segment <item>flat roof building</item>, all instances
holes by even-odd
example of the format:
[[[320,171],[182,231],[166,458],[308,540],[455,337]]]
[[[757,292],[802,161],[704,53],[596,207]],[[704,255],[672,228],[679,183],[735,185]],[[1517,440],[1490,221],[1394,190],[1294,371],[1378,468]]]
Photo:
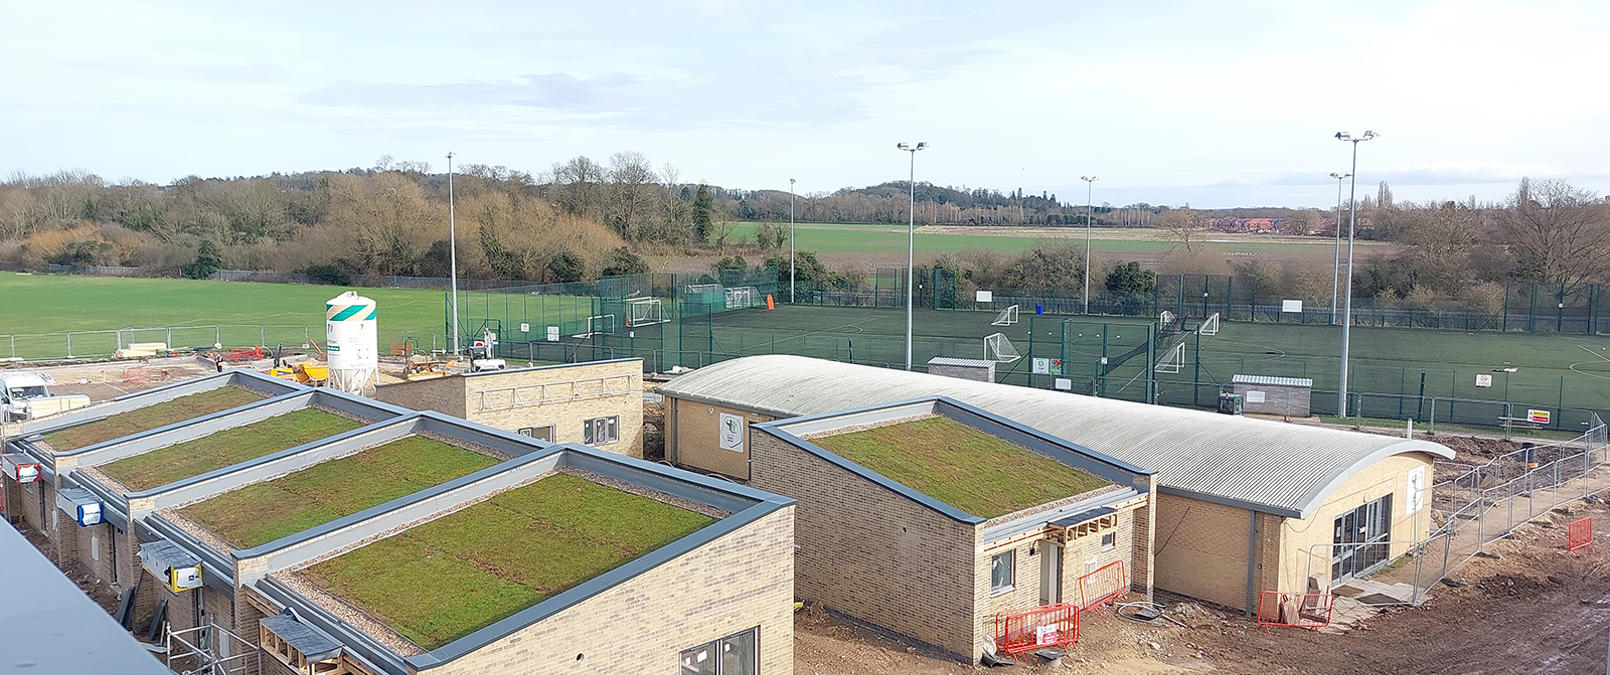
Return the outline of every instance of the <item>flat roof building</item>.
[[[1373,569],[1406,551],[1433,528],[1426,500],[1433,459],[1453,457],[1452,450],[1435,443],[1167,407],[792,356],[770,355],[741,358],[712,365],[678,377],[658,389],[667,397],[667,458],[680,465],[748,480],[754,477],[751,448],[755,433],[746,425],[939,396],[951,398],[1106,456],[1157,472],[1155,586],[1239,609],[1255,608],[1260,590],[1291,592],[1324,589]],[[1348,519],[1363,526],[1336,530]]]
[[[751,485],[796,498],[796,593],[801,597],[975,663],[996,634],[995,616],[1063,602],[1087,609],[1134,589],[1150,595],[1153,485],[1150,472],[1027,428],[958,401],[934,398],[851,411],[785,419],[754,426]]]
[[[7,484],[7,495],[58,507],[18,505],[28,523],[46,534],[66,565],[77,562],[118,589],[133,590],[135,625],[165,621],[174,631],[212,625],[214,656],[239,649],[223,644],[236,639],[259,651],[263,673],[636,672],[674,667],[681,658],[722,656],[752,672],[787,672],[792,666],[792,501],[762,491],[576,444],[556,444],[430,412],[418,412],[324,389],[311,389],[253,373],[232,371],[137,394],[28,428],[6,448],[38,465],[39,481]],[[634,636],[629,645],[615,639],[623,628]]]

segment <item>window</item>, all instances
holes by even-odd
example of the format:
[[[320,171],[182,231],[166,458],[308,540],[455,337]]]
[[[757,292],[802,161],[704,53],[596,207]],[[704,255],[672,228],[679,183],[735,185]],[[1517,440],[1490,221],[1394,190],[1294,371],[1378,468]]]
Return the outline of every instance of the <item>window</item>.
[[[1116,545],[1116,532],[1108,532],[1101,535],[1101,550],[1106,551],[1114,549]]]
[[[991,561],[991,595],[1012,591],[1015,583],[1015,550],[1009,550],[992,556]]]
[[[758,671],[758,627],[683,651],[680,655],[679,675],[755,675]]]
[[[588,419],[584,423],[584,443],[590,445],[605,445],[618,442],[618,416]]]
[[[554,440],[554,427],[551,425],[520,428],[517,433],[528,437],[551,442]]]

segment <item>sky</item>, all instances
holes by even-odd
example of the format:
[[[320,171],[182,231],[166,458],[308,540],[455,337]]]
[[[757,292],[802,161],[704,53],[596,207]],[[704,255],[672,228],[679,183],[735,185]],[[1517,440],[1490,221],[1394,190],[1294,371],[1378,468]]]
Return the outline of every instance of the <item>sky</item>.
[[[168,182],[187,175],[226,176],[373,166],[383,154],[445,170],[446,158],[541,173],[566,158],[634,151],[676,167],[682,180],[748,189],[787,189],[791,177],[804,194],[906,179],[910,157],[895,148],[899,141],[930,143],[916,158],[917,179],[935,184],[1052,193],[1064,202],[1085,202],[1085,175],[1096,175],[1093,201],[1221,207],[1271,205],[1329,207],[1338,184],[1326,174],[1350,171],[1352,144],[1337,142],[1335,132],[1375,130],[1380,137],[1357,146],[1360,195],[1388,180],[1398,200],[1503,200],[1521,177],[1562,178],[1604,194],[1610,185],[1610,2],[1066,2],[587,2],[62,2],[5,4],[0,16],[0,173],[84,169],[114,181]]]

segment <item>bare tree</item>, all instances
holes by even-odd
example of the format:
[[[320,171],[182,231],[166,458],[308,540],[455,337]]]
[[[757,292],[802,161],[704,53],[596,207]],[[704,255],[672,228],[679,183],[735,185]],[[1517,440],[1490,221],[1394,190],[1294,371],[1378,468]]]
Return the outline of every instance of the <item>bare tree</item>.
[[[1569,290],[1590,279],[1601,278],[1610,270],[1610,219],[1606,204],[1591,192],[1577,187],[1564,180],[1552,179],[1533,181],[1524,178],[1499,221],[1499,236],[1515,259],[1518,272],[1527,278],[1552,284],[1558,284]]]
[[[608,173],[609,177],[608,198],[605,220],[621,237],[630,240],[638,237],[652,206],[653,193],[657,188],[657,177],[648,159],[640,152],[618,152],[610,157]]]
[[[1446,294],[1456,294],[1464,283],[1471,280],[1470,255],[1482,233],[1482,222],[1476,212],[1450,201],[1440,205],[1423,208],[1402,209],[1403,253],[1400,259],[1414,273],[1416,287],[1424,286]]]
[[[1167,237],[1175,241],[1188,252],[1192,251],[1191,239],[1200,232],[1201,220],[1197,212],[1186,204],[1180,208],[1169,210],[1164,216],[1161,222],[1162,227]]]

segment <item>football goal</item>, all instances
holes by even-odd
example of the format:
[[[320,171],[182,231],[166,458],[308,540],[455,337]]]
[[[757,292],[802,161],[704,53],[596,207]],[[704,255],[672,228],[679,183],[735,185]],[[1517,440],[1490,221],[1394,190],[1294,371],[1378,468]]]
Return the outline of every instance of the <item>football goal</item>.
[[[983,338],[985,359],[1003,363],[1010,363],[1020,359],[1021,355],[1005,335],[1001,333],[996,333]]]
[[[1154,371],[1161,373],[1179,373],[1184,365],[1186,344],[1182,341],[1166,351],[1154,366]]]
[[[1219,330],[1220,322],[1220,314],[1215,312],[1204,320],[1198,330],[1198,334],[1207,336],[1216,335]]]
[[[754,307],[760,300],[759,288],[752,286],[725,288],[726,309],[740,309]]]
[[[583,332],[572,335],[572,337],[579,338],[588,338],[598,334],[613,334],[615,331],[615,315],[611,314],[586,317],[585,328]]]
[[[634,328],[661,323],[665,322],[662,302],[659,298],[646,297],[626,299],[626,305],[628,312],[627,326]]]
[[[1009,326],[1017,323],[1019,314],[1019,305],[1013,304],[1003,309],[990,324],[994,326]]]

